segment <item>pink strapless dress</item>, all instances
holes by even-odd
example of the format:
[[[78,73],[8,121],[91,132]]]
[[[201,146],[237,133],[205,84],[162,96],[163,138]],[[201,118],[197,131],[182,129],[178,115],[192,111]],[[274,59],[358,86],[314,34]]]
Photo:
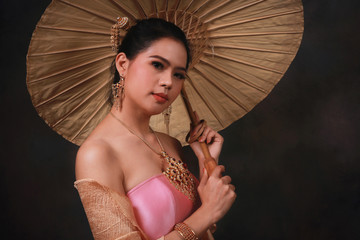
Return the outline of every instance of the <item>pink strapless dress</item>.
[[[171,231],[176,223],[182,222],[184,220],[191,214],[194,209],[194,203],[173,185],[163,173],[152,177],[146,180],[130,190],[127,194],[128,197],[132,203],[136,219],[139,225],[148,236],[151,239],[157,239]]]

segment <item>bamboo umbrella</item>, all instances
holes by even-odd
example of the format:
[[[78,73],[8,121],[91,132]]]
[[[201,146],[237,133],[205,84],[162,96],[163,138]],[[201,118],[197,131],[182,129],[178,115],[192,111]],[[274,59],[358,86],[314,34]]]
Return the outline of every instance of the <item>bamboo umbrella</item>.
[[[301,0],[207,0],[203,1],[185,0],[53,0],[44,13],[37,25],[30,44],[27,59],[27,85],[33,103],[38,113],[50,127],[65,138],[79,146],[110,110],[110,105],[107,100],[111,89],[112,73],[109,69],[116,53],[111,50],[110,31],[118,16],[127,16],[132,23],[137,19],[155,17],[162,18],[175,23],[184,31],[190,43],[193,57],[184,86],[187,94],[186,98],[196,110],[199,116],[207,120],[209,126],[216,130],[221,130],[240,118],[266,97],[281,78],[295,57],[301,41],[303,30],[303,10]],[[185,101],[179,96],[172,105],[172,111],[169,128],[170,134],[186,145],[185,138],[192,114],[184,114],[189,107],[185,105]],[[167,132],[162,114],[152,117],[150,124],[156,131]]]

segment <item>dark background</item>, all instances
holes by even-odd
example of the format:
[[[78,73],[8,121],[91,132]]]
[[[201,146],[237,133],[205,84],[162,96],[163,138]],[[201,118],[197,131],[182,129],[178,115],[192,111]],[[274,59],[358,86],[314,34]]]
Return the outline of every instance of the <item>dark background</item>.
[[[215,235],[216,239],[292,239],[360,239],[360,172],[359,127],[360,113],[359,109],[360,71],[360,1],[320,0],[304,0],[305,29],[302,43],[298,53],[286,74],[268,97],[244,117],[222,132],[225,140],[221,161],[227,168],[227,174],[232,176],[238,197],[229,214],[218,223],[218,229]],[[1,226],[0,239],[91,239],[91,233],[77,193],[73,187],[74,175],[74,163],[77,147],[53,132],[37,114],[31,103],[26,87],[26,54],[32,32],[50,0],[1,1],[1,79],[0,84],[1,138],[0,173],[2,210],[0,214]]]

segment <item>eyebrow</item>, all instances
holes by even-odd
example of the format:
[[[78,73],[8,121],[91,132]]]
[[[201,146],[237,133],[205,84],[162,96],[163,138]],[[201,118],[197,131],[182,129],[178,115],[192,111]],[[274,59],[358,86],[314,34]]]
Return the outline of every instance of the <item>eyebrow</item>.
[[[154,55],[150,56],[152,58],[156,58],[160,59],[166,63],[167,65],[171,65],[169,61],[166,59],[158,55]],[[176,69],[183,70],[185,72],[186,72],[186,68],[182,67],[175,67]]]

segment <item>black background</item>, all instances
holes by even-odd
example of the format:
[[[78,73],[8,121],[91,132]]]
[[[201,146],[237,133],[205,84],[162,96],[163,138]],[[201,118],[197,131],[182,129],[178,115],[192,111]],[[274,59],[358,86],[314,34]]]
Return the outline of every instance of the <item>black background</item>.
[[[354,0],[304,0],[305,29],[302,43],[298,53],[284,77],[267,98],[244,117],[222,132],[225,140],[221,161],[227,168],[227,172],[233,179],[238,197],[230,212],[219,222],[215,238],[223,239],[360,239],[360,172],[359,127],[360,113],[359,109],[360,71],[360,1]],[[31,35],[38,20],[50,1],[46,0],[10,1],[1,0],[1,79],[0,83],[1,139],[0,173],[2,209],[0,213],[2,239],[91,239],[91,233],[77,193],[73,187],[74,175],[74,163],[77,147],[53,132],[37,114],[31,103],[26,87],[26,54]]]

